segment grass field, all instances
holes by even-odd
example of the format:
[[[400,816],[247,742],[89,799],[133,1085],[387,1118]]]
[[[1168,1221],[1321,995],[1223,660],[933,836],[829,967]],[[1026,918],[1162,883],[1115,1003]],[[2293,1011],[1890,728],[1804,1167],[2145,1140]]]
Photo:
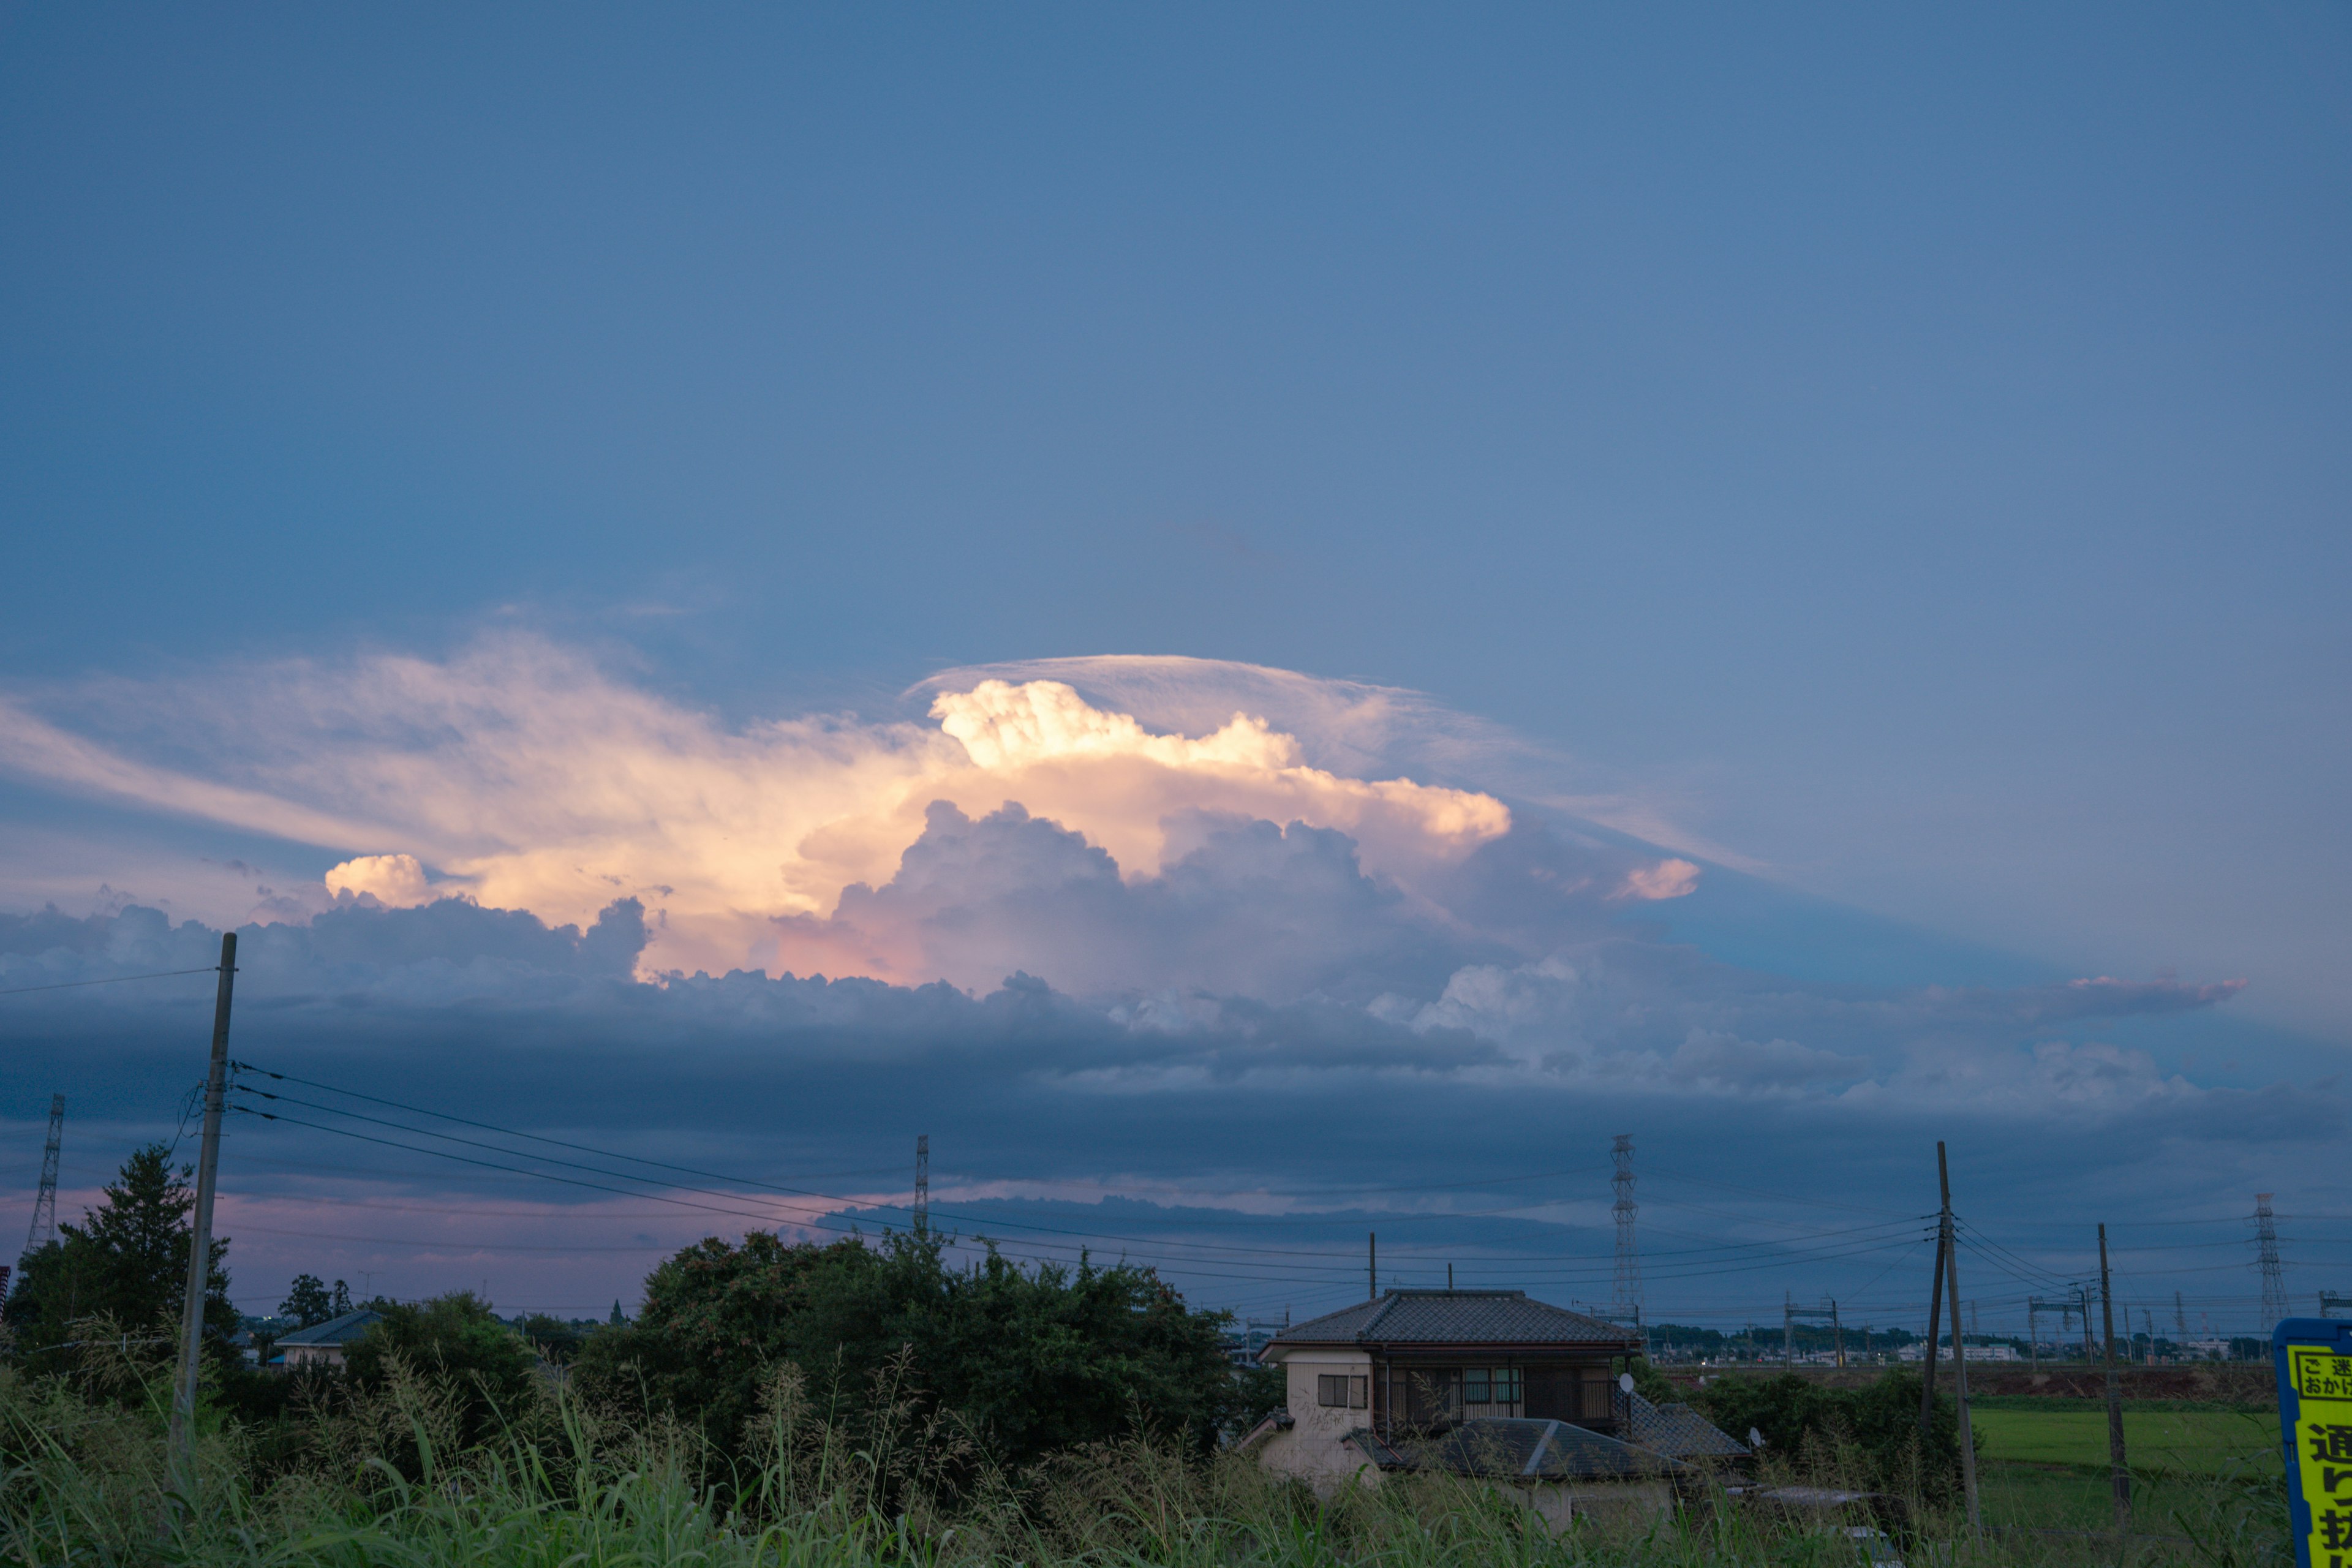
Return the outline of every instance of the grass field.
[[[2044,1530],[2099,1531],[2109,1528],[2114,1513],[2108,1472],[2071,1466],[1987,1461],[1980,1468],[1979,1483],[1984,1519],[1990,1524]],[[2200,1517],[2210,1508],[2210,1483],[2197,1478],[2145,1475],[2135,1478],[2132,1494],[2135,1531],[2167,1535],[2179,1532],[2178,1516]]]
[[[2128,1461],[2135,1471],[2160,1471],[2183,1475],[2221,1475],[2255,1467],[2275,1471],[2282,1462],[2277,1416],[2269,1413],[2204,1411],[2126,1411],[2124,1417]],[[2001,1408],[1972,1411],[1972,1425],[1983,1436],[1983,1455],[1989,1460],[2105,1468],[2110,1458],[2105,1409],[2087,1402],[2071,1403],[2068,1408],[2035,1410]]]

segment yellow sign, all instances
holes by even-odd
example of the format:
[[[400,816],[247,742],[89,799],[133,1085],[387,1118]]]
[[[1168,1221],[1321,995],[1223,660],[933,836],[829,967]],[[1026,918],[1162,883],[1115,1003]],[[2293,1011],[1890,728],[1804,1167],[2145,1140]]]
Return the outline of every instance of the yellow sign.
[[[2325,1346],[2287,1345],[2290,1380],[2300,1405],[2295,1422],[2295,1447],[2303,1499],[2309,1510],[2310,1527],[2303,1560],[2315,1568],[2352,1568],[2352,1357]]]

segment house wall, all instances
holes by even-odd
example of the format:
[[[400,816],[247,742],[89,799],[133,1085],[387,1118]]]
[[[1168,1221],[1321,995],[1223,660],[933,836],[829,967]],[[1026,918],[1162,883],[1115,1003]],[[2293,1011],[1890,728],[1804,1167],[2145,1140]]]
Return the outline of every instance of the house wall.
[[[1368,1353],[1336,1349],[1289,1351],[1281,1361],[1286,1375],[1286,1407],[1294,1422],[1291,1429],[1270,1437],[1261,1454],[1262,1462],[1277,1471],[1319,1482],[1345,1478],[1370,1465],[1369,1458],[1344,1442],[1348,1431],[1374,1426],[1371,1404],[1371,1358]],[[1325,1406],[1320,1402],[1319,1378],[1329,1375],[1365,1379],[1365,1405]]]

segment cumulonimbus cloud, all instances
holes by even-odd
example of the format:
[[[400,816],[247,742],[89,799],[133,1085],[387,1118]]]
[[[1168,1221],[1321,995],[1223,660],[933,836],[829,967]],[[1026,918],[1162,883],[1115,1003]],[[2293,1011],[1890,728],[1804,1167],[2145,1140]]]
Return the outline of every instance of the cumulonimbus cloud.
[[[532,637],[488,639],[445,661],[387,654],[334,668],[302,663],[251,672],[219,696],[116,690],[83,710],[123,732],[110,740],[73,733],[22,705],[0,708],[0,761],[15,772],[341,851],[321,893],[402,906],[454,895],[582,925],[618,897],[639,898],[652,913],[647,972],[762,966],[989,984],[1001,974],[959,965],[938,933],[955,918],[937,899],[887,895],[941,806],[985,822],[1013,806],[1100,851],[1127,886],[1165,878],[1184,860],[1199,892],[1207,825],[1260,823],[1343,835],[1354,871],[1433,931],[1465,935],[1464,875],[1482,853],[1516,842],[1514,812],[1492,793],[1383,771],[1369,713],[1412,696],[1334,685],[1317,710],[1311,677],[1261,671],[1295,711],[1320,711],[1318,754],[1262,714],[1234,707],[1195,724],[1155,728],[1053,679],[977,676],[932,683],[922,719],[802,716],[733,726],[619,679],[578,653]],[[1698,868],[1686,859],[1599,852],[1577,879],[1595,901],[1669,899],[1691,890]],[[1151,969],[1127,983],[1223,984],[1230,976]],[[1186,674],[1183,662],[1154,660],[1151,668],[1162,707]],[[1205,691],[1231,689],[1234,668],[1200,662],[1193,672]],[[1117,963],[1072,962],[1096,985],[1121,984]],[[1221,866],[1234,899],[1248,897],[1228,838]],[[1082,926],[1045,921],[1065,948],[1086,940]],[[992,896],[967,877],[957,896],[971,907]],[[931,922],[923,932],[890,924],[901,911]],[[1215,899],[1199,895],[1192,913],[1216,921]],[[1302,916],[1344,918],[1338,904]],[[1297,870],[1297,845],[1276,854]]]

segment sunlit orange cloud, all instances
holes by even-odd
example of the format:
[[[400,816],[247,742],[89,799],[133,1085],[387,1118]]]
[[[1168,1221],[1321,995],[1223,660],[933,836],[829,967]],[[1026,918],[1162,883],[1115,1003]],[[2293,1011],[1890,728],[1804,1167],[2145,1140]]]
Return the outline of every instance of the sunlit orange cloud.
[[[384,655],[337,669],[290,665],[247,678],[241,695],[204,715],[211,732],[227,739],[210,777],[140,764],[15,708],[0,707],[0,764],[167,809],[343,850],[321,892],[407,905],[453,894],[583,926],[615,898],[643,900],[655,931],[640,973],[759,967],[917,981],[918,950],[884,931],[846,932],[822,924],[851,883],[887,883],[935,800],[979,816],[1013,801],[1102,847],[1129,879],[1157,874],[1170,850],[1170,819],[1204,812],[1338,829],[1358,842],[1364,868],[1405,889],[1508,830],[1512,813],[1494,795],[1396,777],[1358,777],[1308,763],[1297,738],[1243,710],[1191,734],[1154,731],[1055,680],[981,678],[934,690],[926,722],[821,715],[728,727],[712,716],[613,679],[585,657],[534,637],[488,639],[446,662]],[[1690,870],[1672,862],[1627,883],[1620,897],[1671,897],[1688,890]]]

